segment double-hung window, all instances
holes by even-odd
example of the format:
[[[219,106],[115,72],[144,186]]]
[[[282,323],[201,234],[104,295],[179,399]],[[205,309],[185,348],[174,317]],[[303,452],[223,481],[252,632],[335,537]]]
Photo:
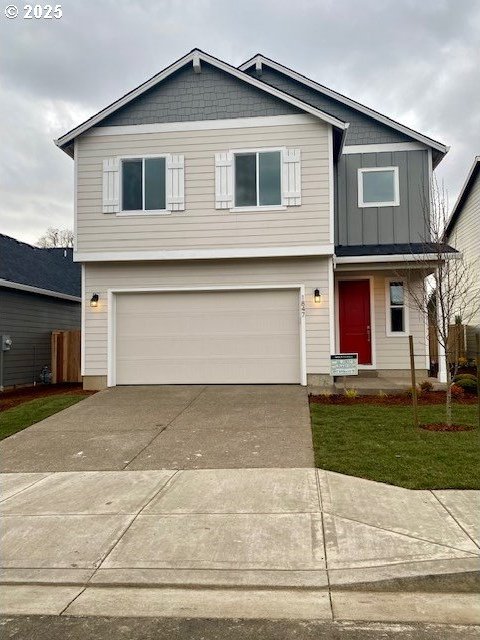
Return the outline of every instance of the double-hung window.
[[[369,207],[378,207],[397,206],[400,204],[399,193],[399,180],[398,167],[377,167],[373,168],[362,168],[358,169],[358,206],[362,208]]]
[[[234,207],[263,207],[280,206],[282,202],[281,163],[281,151],[263,151],[259,152],[248,152],[234,153]]]
[[[404,282],[395,280],[386,280],[386,328],[388,336],[406,335],[408,332],[408,320],[406,308],[406,295]]]
[[[122,160],[121,181],[121,207],[122,211],[139,212],[166,211],[166,157],[145,157],[143,158],[130,158]]]

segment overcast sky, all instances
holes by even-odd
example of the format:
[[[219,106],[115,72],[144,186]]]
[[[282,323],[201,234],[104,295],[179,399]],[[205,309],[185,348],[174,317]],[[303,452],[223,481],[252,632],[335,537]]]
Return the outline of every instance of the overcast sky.
[[[437,177],[445,182],[452,206],[475,155],[480,153],[480,1],[476,0],[90,0],[62,1],[62,19],[6,19],[5,0],[0,13],[0,232],[34,243],[47,226],[73,226],[73,161],[53,144],[53,140],[196,46],[237,66],[257,51],[448,145],[452,148],[437,170]],[[22,15],[24,3],[16,3]]]

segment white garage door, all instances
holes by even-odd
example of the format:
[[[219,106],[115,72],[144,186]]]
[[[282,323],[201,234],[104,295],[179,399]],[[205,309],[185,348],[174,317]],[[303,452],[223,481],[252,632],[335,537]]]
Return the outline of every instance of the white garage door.
[[[300,354],[299,299],[298,290],[238,290],[234,291],[174,292],[116,294],[116,384],[222,384],[245,383],[300,383]]]

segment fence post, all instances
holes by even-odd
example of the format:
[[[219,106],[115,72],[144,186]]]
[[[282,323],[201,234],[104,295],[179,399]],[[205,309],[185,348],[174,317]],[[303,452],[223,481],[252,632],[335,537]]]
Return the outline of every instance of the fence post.
[[[409,334],[410,365],[411,371],[412,399],[414,418],[414,426],[418,428],[419,424],[418,413],[418,403],[416,381],[415,362],[414,351],[413,336]]]

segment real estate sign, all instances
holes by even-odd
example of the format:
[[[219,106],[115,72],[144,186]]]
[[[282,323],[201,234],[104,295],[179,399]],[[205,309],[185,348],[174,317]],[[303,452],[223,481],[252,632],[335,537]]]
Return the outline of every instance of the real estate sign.
[[[330,356],[331,368],[331,376],[345,376],[358,375],[358,353],[350,353],[348,354],[335,354]]]

